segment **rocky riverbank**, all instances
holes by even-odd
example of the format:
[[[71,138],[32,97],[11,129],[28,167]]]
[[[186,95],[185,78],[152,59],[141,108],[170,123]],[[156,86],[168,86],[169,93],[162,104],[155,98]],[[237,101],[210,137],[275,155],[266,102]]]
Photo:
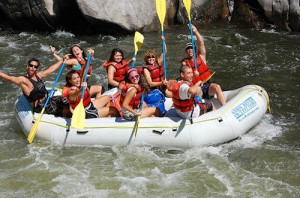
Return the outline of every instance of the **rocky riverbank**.
[[[157,31],[161,28],[156,12],[155,1],[143,0],[136,1],[130,0],[107,1],[105,0],[29,0],[25,1],[15,0],[1,0],[0,5],[0,24],[4,27],[12,27],[13,29],[35,31],[54,31],[58,29],[83,34],[125,34],[133,32],[137,30],[142,32]],[[206,23],[213,23],[217,21],[221,21],[238,26],[244,26],[258,29],[271,27],[276,27],[285,31],[300,32],[300,10],[299,1],[293,0],[215,0],[192,0],[191,13],[193,22]],[[167,12],[165,22],[165,28],[175,24],[182,24],[187,23],[187,13],[181,0],[166,0],[167,6]]]

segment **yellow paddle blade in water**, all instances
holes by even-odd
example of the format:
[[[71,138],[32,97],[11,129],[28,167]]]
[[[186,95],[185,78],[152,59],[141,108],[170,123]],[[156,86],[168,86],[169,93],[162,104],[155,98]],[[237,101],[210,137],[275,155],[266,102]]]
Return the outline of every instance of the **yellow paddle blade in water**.
[[[36,134],[38,126],[39,126],[39,123],[45,110],[45,108],[43,108],[39,116],[35,122],[33,126],[34,127],[32,127],[27,139],[29,143],[32,143]]]
[[[163,31],[163,27],[166,13],[166,0],[156,0],[156,6],[157,14],[161,24],[162,31]]]
[[[141,47],[143,43],[144,37],[142,34],[136,31],[135,33],[134,40],[135,52],[135,56],[137,53],[137,52]]]
[[[188,14],[188,18],[190,22],[191,19],[191,14],[190,16],[191,6],[191,0],[183,0],[183,3],[185,7]]]
[[[84,129],[85,123],[85,111],[83,103],[83,99],[81,99],[80,102],[75,108],[73,112],[71,123],[71,127],[74,128],[80,129]]]
[[[136,138],[138,131],[140,119],[141,116],[139,115],[137,118],[135,126],[136,127],[135,130],[135,136],[134,140],[135,142]]]

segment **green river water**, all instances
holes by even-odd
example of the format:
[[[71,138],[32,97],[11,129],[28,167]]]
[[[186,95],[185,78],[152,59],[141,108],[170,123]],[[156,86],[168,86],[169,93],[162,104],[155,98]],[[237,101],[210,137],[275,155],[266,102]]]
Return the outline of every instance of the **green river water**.
[[[13,111],[13,105],[20,92],[18,87],[0,79],[1,100],[0,121],[0,197],[285,197],[300,197],[300,117],[299,113],[300,99],[300,35],[272,30],[263,30],[237,29],[227,26],[213,25],[200,28],[206,44],[208,65],[216,74],[212,80],[222,85],[223,90],[235,89],[248,84],[259,84],[269,92],[272,114],[267,114],[257,126],[241,137],[226,144],[188,149],[175,149],[136,145],[105,147],[98,146],[88,147],[70,146],[62,148],[46,142],[36,141],[29,145],[18,124]],[[51,34],[7,31],[0,30],[0,70],[15,76],[23,75],[26,70],[25,65],[30,57],[40,58],[43,69],[55,61],[49,51],[49,45],[55,46],[61,55],[67,52],[72,44],[79,43],[84,49],[93,48],[95,52],[94,70],[90,82],[106,85],[107,79],[101,64],[109,57],[112,48],[118,47],[124,50],[127,60],[134,55],[133,35],[116,37],[100,35],[88,36],[77,36],[61,30]],[[184,46],[188,39],[189,31],[186,26],[175,26],[165,31],[168,52],[167,57],[168,79],[177,78],[179,62],[184,56]],[[143,53],[150,48],[161,52],[160,32],[144,33],[144,45],[138,53],[136,66],[141,65]],[[56,75],[52,74],[47,80],[54,80]],[[65,78],[61,78],[62,85]]]

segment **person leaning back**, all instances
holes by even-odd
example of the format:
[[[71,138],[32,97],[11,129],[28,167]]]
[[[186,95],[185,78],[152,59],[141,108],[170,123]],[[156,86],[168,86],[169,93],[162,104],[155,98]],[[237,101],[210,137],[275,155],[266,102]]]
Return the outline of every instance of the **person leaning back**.
[[[31,103],[33,107],[33,111],[39,113],[42,109],[44,105],[45,100],[47,96],[48,92],[42,79],[46,77],[57,70],[63,62],[63,60],[60,60],[46,69],[44,70],[38,71],[40,64],[39,60],[35,58],[31,58],[28,62],[26,66],[27,72],[25,75],[16,77],[0,72],[0,76],[1,78],[19,86],[21,89],[26,99]],[[48,108],[45,108],[45,113],[54,114],[60,116],[62,115],[62,108],[57,107],[56,105],[52,105],[53,103],[62,104],[61,98],[53,97],[49,103]]]

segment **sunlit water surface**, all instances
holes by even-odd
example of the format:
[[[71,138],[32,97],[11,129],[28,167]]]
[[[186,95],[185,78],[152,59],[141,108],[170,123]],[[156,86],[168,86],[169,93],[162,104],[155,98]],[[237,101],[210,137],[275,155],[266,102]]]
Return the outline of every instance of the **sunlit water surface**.
[[[299,109],[300,83],[300,35],[267,30],[259,31],[216,26],[207,26],[200,30],[206,42],[208,65],[216,73],[213,80],[221,85],[224,90],[234,89],[249,84],[257,84],[263,86],[268,92],[271,100],[272,114],[267,114],[260,123],[248,133],[233,141],[219,145],[188,149],[187,150],[134,145],[107,147],[96,146],[86,147],[71,146],[62,148],[45,142],[37,141],[29,145],[18,124],[13,112],[13,104],[20,92],[18,87],[1,80],[0,139],[0,197],[300,197],[300,189]],[[48,46],[53,44],[61,55],[66,54],[73,43],[78,43],[85,49],[92,47],[95,51],[94,69],[91,82],[107,84],[105,71],[101,65],[109,56],[112,48],[119,47],[124,50],[127,60],[134,55],[133,35],[118,37],[100,35],[79,37],[67,32],[61,31],[51,34],[41,34],[26,32],[9,32],[0,30],[0,52],[1,71],[18,76],[24,74],[27,60],[32,57],[40,58],[43,69],[54,62]],[[180,26],[166,30],[166,41],[168,49],[167,60],[168,79],[178,77],[179,62],[184,56],[184,46],[189,36],[189,29]],[[161,52],[160,33],[144,33],[144,45],[138,53],[136,66],[143,62],[142,54],[149,48]],[[55,80],[55,74],[46,80]]]

